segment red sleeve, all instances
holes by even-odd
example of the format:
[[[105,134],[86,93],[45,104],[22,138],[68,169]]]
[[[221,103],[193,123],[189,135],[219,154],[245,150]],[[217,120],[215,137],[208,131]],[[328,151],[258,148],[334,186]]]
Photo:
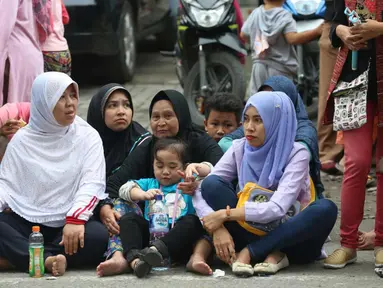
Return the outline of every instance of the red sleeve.
[[[69,23],[70,19],[69,15],[66,8],[64,4],[62,2],[62,20],[64,25],[67,25]]]

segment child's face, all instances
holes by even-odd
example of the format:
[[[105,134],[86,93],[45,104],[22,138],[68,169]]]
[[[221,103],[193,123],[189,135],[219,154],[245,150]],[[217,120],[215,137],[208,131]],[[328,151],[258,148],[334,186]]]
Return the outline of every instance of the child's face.
[[[239,124],[236,119],[235,113],[231,112],[220,112],[215,110],[211,110],[208,119],[204,120],[205,127],[205,131],[217,142],[225,135],[230,133],[237,129]]]
[[[166,186],[172,185],[177,183],[181,180],[181,176],[176,172],[179,170],[184,171],[183,166],[178,156],[175,152],[164,150],[159,150],[154,160],[154,170],[155,178],[159,181],[161,185]]]

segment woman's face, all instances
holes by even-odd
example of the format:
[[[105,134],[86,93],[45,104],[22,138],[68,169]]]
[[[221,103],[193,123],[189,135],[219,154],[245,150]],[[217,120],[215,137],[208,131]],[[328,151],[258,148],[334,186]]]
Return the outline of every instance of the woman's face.
[[[107,127],[116,132],[124,131],[131,124],[133,112],[131,108],[131,104],[127,96],[121,91],[116,91],[111,94],[105,106],[104,115],[104,120]]]
[[[72,124],[75,118],[77,113],[78,101],[78,95],[75,88],[73,84],[72,84],[65,90],[61,97],[56,104],[55,109],[54,107],[53,113],[54,117],[58,123],[62,126],[68,126]]]
[[[265,141],[265,130],[263,122],[261,117],[258,112],[256,108],[252,106],[250,106],[246,111],[244,115],[244,120],[243,124],[244,128],[245,136],[249,144],[250,145],[254,147],[259,147],[263,145]]]
[[[157,138],[172,137],[176,136],[179,131],[179,124],[178,119],[172,105],[170,101],[166,100],[159,100],[154,104],[150,121],[150,125],[153,133]]]

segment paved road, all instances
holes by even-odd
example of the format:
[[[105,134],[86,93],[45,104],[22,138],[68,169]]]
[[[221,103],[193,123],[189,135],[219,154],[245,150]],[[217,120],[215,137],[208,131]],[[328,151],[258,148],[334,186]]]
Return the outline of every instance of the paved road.
[[[293,287],[297,288],[306,287],[347,287],[352,288],[369,287],[382,287],[383,279],[378,278],[373,272],[373,252],[360,252],[358,263],[342,270],[334,271],[323,269],[319,262],[305,267],[291,267],[275,276],[264,278],[239,279],[232,276],[229,270],[226,270],[226,276],[221,278],[205,277],[197,276],[189,273],[185,273],[183,269],[172,269],[168,272],[157,275],[153,275],[147,279],[140,280],[131,275],[126,275],[99,279],[95,275],[94,270],[70,271],[63,277],[56,280],[32,279],[25,274],[17,273],[0,273],[0,287],[29,287],[139,287],[150,287],[154,288],[177,287],[232,287],[238,285],[244,288],[251,287]],[[154,52],[144,52],[139,55],[137,74],[132,83],[126,85],[133,97],[135,112],[134,119],[148,128],[148,107],[151,99],[160,89],[177,89],[181,91],[174,73],[173,59],[165,58]],[[87,109],[91,98],[96,92],[99,87],[80,82],[80,100],[79,115],[86,119]],[[361,225],[361,229],[368,230],[373,227],[373,217],[375,209],[375,195],[367,192],[365,214],[365,219]],[[340,183],[339,179],[324,177],[324,182],[327,191],[326,195],[339,204],[340,195]],[[331,252],[338,247],[339,239],[339,220],[331,235],[333,241],[326,244],[326,252]],[[250,71],[248,66],[245,71]]]

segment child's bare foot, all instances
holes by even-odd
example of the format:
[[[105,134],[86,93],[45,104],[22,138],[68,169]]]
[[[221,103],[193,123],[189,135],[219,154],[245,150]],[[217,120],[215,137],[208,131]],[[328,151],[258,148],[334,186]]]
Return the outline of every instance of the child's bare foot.
[[[5,258],[0,258],[0,270],[8,270],[13,268],[13,267],[8,260],[4,259]]]
[[[96,270],[96,273],[98,277],[108,276],[121,274],[127,272],[129,267],[128,263],[121,252],[119,251],[118,251],[113,254],[112,258],[103,262],[99,264]]]
[[[48,257],[45,261],[45,267],[47,271],[52,273],[53,276],[62,276],[65,274],[67,263],[66,257],[64,255],[60,254],[59,255],[53,256]]]
[[[197,255],[192,255],[189,261],[186,266],[187,270],[193,272],[198,273],[204,275],[212,275],[213,272],[209,265],[206,262],[204,258]]]

